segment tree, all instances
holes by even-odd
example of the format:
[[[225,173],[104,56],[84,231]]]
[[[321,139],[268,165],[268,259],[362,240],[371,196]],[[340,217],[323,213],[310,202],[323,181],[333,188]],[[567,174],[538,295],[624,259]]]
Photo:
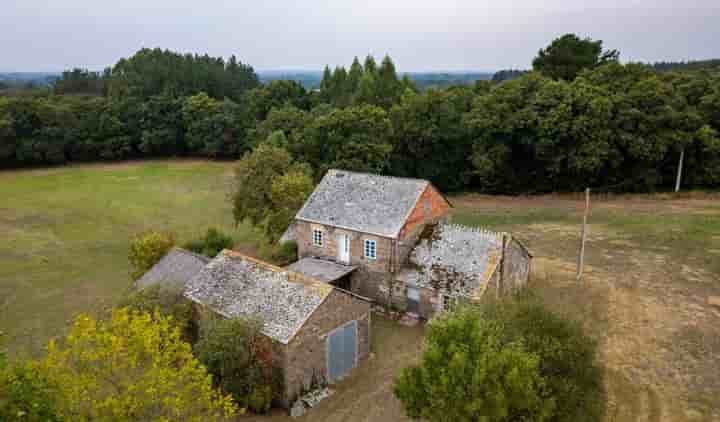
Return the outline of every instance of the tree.
[[[330,114],[316,118],[305,130],[304,138],[307,145],[307,154],[298,158],[303,161],[311,164],[314,169],[318,169],[318,175],[324,174],[327,169],[332,168],[379,173],[385,172],[389,165],[390,152],[392,151],[392,129],[386,112],[379,107],[368,105],[363,105],[334,110]]]
[[[190,421],[220,421],[233,416],[238,410],[232,399],[212,388],[212,377],[192,354],[190,345],[182,341],[180,331],[169,318],[156,313],[133,312],[125,307],[113,311],[109,321],[96,320],[86,315],[77,316],[68,335],[60,342],[50,341],[48,355],[38,364],[52,382],[62,386],[58,403],[61,415],[69,420],[78,421],[110,420],[129,421],[183,420]]]
[[[481,311],[483,319],[502,325],[505,342],[522,342],[528,352],[535,354],[539,359],[539,371],[546,383],[546,394],[553,399],[556,405],[551,420],[559,422],[581,421],[596,422],[604,420],[606,399],[603,382],[603,371],[598,358],[597,343],[583,332],[582,326],[575,321],[565,319],[548,310],[536,299],[530,296],[519,296],[483,306]]]
[[[356,55],[353,61],[350,68],[346,81],[347,86],[346,91],[353,95],[358,91],[360,80],[363,75],[363,69]]]
[[[567,81],[572,81],[582,69],[592,68],[610,61],[617,61],[620,53],[616,50],[602,51],[602,40],[594,41],[590,38],[580,39],[576,34],[567,34],[556,39],[546,48],[539,51],[538,55],[533,61],[533,69],[553,79],[563,79]]]
[[[231,199],[233,204],[233,214],[236,224],[247,220],[258,227],[265,219],[272,206],[271,187],[275,178],[285,173],[291,168],[293,161],[292,157],[285,149],[265,144],[261,144],[251,152],[246,153],[238,163],[235,169],[235,179],[234,192]]]
[[[297,165],[284,174],[277,177],[273,180],[271,187],[271,201],[272,205],[269,211],[263,226],[266,237],[270,243],[276,242],[293,221],[296,214],[312,192],[315,186],[309,166],[305,165]]]
[[[394,63],[390,57],[386,55],[384,58],[378,71],[377,88],[379,99],[379,104],[385,108],[388,108],[394,104],[402,93],[402,87],[397,75]]]
[[[539,360],[537,356],[524,350],[522,343],[505,343],[502,327],[499,323],[485,321],[476,309],[464,308],[434,320],[429,326],[420,363],[404,369],[395,383],[394,392],[401,402],[409,417],[431,421],[513,421],[522,420],[543,421],[549,419],[555,406],[554,400],[546,398],[545,382],[539,373]]]
[[[150,230],[135,236],[131,241],[129,253],[129,259],[130,263],[133,268],[132,276],[133,280],[137,280],[160,260],[175,244],[175,236],[171,233]]]
[[[409,90],[389,112],[394,134],[391,168],[394,175],[429,179],[443,190],[457,190],[465,186],[469,177],[468,173],[463,174],[464,170],[472,166],[468,159],[472,153],[472,140],[463,124],[463,117],[470,109],[474,95],[469,87],[458,87],[450,90],[430,90],[417,94]]]
[[[194,349],[199,360],[214,377],[215,383],[224,391],[232,394],[235,400],[257,412],[265,412],[269,409],[272,399],[272,392],[274,379],[271,354],[270,341],[262,335],[262,322],[253,320],[214,318],[205,319],[201,324],[199,340]],[[264,400],[249,400],[254,396],[262,396]]]

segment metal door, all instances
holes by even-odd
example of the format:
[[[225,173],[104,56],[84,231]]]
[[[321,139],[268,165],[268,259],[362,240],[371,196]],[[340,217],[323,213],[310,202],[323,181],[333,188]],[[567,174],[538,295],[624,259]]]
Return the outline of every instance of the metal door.
[[[357,352],[357,322],[353,321],[333,331],[327,338],[327,360],[328,378],[329,382],[333,382],[347,375],[355,367]]]
[[[343,263],[350,264],[350,239],[349,235],[342,233],[337,234],[337,247],[338,261]]]
[[[414,287],[408,286],[407,291],[406,312],[412,313],[419,314],[420,293],[418,289]]]

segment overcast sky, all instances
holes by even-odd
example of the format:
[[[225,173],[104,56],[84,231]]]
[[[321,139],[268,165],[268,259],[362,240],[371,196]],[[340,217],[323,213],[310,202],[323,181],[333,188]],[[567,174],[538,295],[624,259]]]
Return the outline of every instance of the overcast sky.
[[[400,71],[441,70],[495,70],[503,68],[528,68],[534,55],[554,38],[568,32],[604,40],[605,47],[619,49],[623,60],[648,61],[720,58],[720,0],[328,0],[200,0],[3,0],[0,9],[0,71],[54,71],[76,66],[100,69],[132,54],[141,47],[160,47],[183,52],[207,53],[226,57],[232,54],[259,69],[320,69],[325,65],[349,64],[353,56],[390,54]]]

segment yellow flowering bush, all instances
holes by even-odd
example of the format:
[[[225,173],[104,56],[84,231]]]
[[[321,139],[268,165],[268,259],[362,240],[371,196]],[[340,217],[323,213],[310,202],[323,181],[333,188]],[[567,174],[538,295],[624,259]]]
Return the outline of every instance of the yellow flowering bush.
[[[39,363],[53,381],[62,387],[59,400],[61,416],[74,421],[191,421],[224,421],[236,414],[239,410],[232,398],[213,388],[211,376],[192,354],[190,345],[182,340],[180,331],[169,317],[164,317],[157,311],[152,314],[123,308],[113,311],[110,320],[100,321],[83,314],[76,318],[70,332],[62,342],[50,341],[47,357]]]

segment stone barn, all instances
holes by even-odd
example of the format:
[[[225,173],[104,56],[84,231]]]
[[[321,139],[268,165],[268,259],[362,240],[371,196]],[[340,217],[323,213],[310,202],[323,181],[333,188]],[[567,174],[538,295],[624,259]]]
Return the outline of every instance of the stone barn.
[[[282,404],[288,406],[299,396],[311,388],[313,383],[325,384],[334,382],[349,374],[369,353],[370,342],[371,304],[369,300],[352,293],[334,287],[322,281],[245,256],[236,252],[224,250],[197,273],[186,285],[185,296],[197,304],[202,312],[210,311],[227,318],[240,317],[260,318],[264,323],[263,334],[273,341],[273,360],[282,373],[284,388],[282,395]]]

